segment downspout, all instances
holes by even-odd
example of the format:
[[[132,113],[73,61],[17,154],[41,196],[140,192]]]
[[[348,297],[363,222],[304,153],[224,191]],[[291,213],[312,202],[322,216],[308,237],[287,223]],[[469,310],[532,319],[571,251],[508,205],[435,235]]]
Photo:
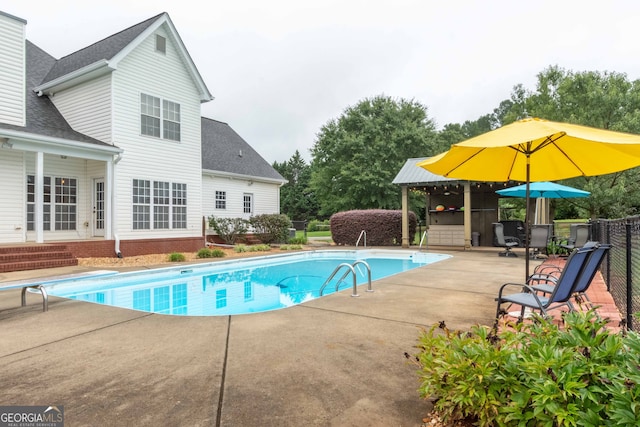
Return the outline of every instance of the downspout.
[[[111,199],[112,213],[111,217],[112,221],[112,225],[113,233],[115,244],[115,248],[114,248],[117,258],[124,258],[120,250],[120,241],[119,237],[117,233],[116,202],[116,174],[115,172],[116,166],[122,158],[122,154],[118,154],[114,159],[113,165],[112,181],[111,185],[112,185]]]

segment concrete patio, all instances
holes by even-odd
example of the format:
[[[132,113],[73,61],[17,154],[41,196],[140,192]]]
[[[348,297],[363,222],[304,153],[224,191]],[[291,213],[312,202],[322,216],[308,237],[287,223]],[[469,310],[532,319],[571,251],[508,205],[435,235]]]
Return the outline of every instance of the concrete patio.
[[[419,383],[415,365],[408,363],[403,353],[414,354],[420,328],[445,320],[450,329],[466,329],[475,323],[492,325],[495,312],[495,298],[500,284],[524,278],[524,257],[512,258],[497,257],[497,247],[471,251],[431,250],[451,254],[453,258],[372,283],[375,291],[353,299],[348,290],[287,309],[256,314],[214,317],[186,317],[158,315],[51,297],[48,312],[43,312],[39,295],[28,295],[28,307],[20,307],[20,290],[0,291],[0,359],[2,367],[2,405],[64,405],[66,426],[144,425],[184,426],[420,426],[431,406],[417,394]],[[0,283],[32,277],[87,271],[87,267],[68,267],[43,271],[1,274]]]

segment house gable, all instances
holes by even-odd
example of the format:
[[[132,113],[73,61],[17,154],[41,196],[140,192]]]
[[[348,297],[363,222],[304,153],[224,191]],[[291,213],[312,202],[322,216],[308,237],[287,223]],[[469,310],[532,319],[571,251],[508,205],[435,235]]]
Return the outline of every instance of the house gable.
[[[51,95],[59,91],[83,82],[94,79],[102,75],[110,73],[118,68],[118,64],[132,51],[160,27],[165,25],[167,29],[167,35],[174,43],[180,56],[184,62],[195,85],[198,89],[199,98],[201,102],[207,102],[213,99],[179,35],[167,13],[162,13],[153,17],[58,60],[40,84],[33,90]]]

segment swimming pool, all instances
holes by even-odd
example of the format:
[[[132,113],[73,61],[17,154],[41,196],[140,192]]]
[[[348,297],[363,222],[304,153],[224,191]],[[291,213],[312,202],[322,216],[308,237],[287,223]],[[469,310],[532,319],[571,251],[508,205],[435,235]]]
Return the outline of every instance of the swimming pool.
[[[358,286],[368,282],[367,266],[370,266],[371,280],[376,280],[448,258],[449,255],[396,250],[366,250],[350,251],[328,250],[287,254],[263,256],[249,259],[233,260],[123,273],[102,274],[98,277],[93,277],[70,280],[43,282],[49,295],[161,314],[199,316],[242,314],[274,310],[288,307],[320,297],[320,289],[338,266],[340,270],[325,287],[323,295],[353,287],[353,270]]]

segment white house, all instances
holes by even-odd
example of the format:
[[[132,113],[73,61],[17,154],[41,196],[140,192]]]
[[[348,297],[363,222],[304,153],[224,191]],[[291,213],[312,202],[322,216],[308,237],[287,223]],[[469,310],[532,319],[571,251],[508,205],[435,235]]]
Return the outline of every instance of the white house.
[[[242,217],[265,213],[279,213],[279,187],[287,181],[226,124],[201,117],[201,104],[213,99],[168,15],[162,13],[59,59],[54,58],[27,40],[25,20],[0,11],[0,177],[4,183],[0,191],[0,244],[64,242],[72,251],[85,256],[112,256],[121,251],[125,256],[169,250],[196,250],[203,246],[203,220],[209,216]]]

